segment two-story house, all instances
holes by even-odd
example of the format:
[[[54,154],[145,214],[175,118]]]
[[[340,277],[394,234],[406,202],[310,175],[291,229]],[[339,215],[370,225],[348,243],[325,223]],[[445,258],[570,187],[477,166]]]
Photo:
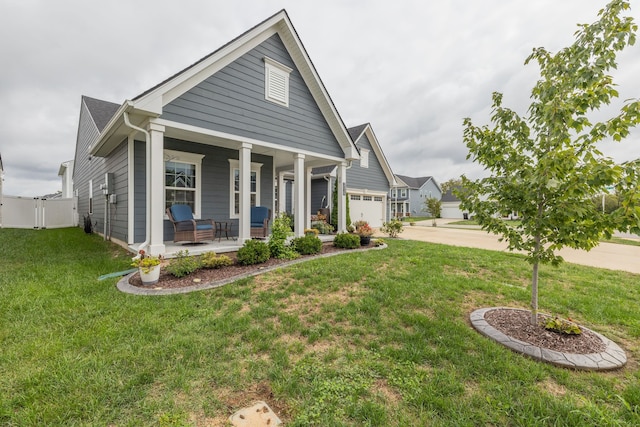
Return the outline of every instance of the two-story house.
[[[435,198],[440,200],[442,196],[442,191],[439,185],[433,177],[429,176],[416,178],[400,175],[395,175],[397,186],[390,191],[390,216],[395,217],[418,216],[427,216],[430,214],[424,202],[429,198]]]

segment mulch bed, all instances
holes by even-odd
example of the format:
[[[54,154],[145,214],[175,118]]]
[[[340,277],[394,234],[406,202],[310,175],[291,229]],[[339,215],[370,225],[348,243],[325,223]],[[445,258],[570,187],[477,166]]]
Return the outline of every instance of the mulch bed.
[[[254,265],[244,266],[237,263],[237,252],[219,253],[233,259],[234,265],[217,269],[201,269],[185,277],[177,278],[162,269],[158,283],[150,286],[143,285],[138,273],[134,274],[129,280],[130,285],[146,289],[155,288],[170,289],[181,288],[198,284],[212,283],[218,281],[230,279],[290,262],[292,260],[286,260],[271,258],[267,262]],[[372,244],[355,249],[342,249],[334,247],[332,243],[323,243],[321,254],[315,255],[302,255],[299,259],[303,259],[317,257],[322,254],[327,254],[341,252],[351,252],[371,248],[375,245]]]
[[[581,335],[569,335],[547,330],[542,326],[543,322],[548,316],[538,314],[538,325],[531,325],[530,320],[531,314],[528,310],[497,309],[486,312],[484,318],[487,323],[509,337],[540,347],[565,353],[581,354],[600,353],[607,348],[600,338],[590,331],[583,328]]]

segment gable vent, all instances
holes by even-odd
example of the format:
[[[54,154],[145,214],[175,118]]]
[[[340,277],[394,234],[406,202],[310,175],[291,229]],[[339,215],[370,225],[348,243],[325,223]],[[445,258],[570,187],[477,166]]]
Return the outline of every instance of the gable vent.
[[[264,60],[265,64],[265,99],[272,102],[288,107],[289,103],[289,74],[291,73],[292,69],[265,56]]]

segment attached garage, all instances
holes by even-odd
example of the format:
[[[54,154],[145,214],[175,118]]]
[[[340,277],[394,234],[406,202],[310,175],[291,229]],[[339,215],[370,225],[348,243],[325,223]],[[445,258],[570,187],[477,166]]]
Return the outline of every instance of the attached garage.
[[[386,211],[386,195],[378,195],[363,193],[358,193],[348,192],[349,200],[350,217],[352,222],[363,220],[367,221],[371,227],[381,227],[385,221]]]

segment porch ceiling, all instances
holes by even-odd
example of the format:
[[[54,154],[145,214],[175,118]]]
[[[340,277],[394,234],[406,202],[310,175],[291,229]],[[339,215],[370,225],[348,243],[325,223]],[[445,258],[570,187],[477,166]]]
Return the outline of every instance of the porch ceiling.
[[[242,141],[194,132],[189,130],[167,127],[165,130],[165,136],[186,141],[190,141],[203,144],[235,150],[239,150]],[[252,153],[265,155],[273,157],[275,170],[293,170],[293,157],[296,152],[292,149],[285,147],[281,149],[277,149],[270,146],[264,146],[254,142],[252,148]],[[312,167],[317,167],[331,165],[335,165],[336,161],[316,156],[309,155],[305,153],[305,166]]]

